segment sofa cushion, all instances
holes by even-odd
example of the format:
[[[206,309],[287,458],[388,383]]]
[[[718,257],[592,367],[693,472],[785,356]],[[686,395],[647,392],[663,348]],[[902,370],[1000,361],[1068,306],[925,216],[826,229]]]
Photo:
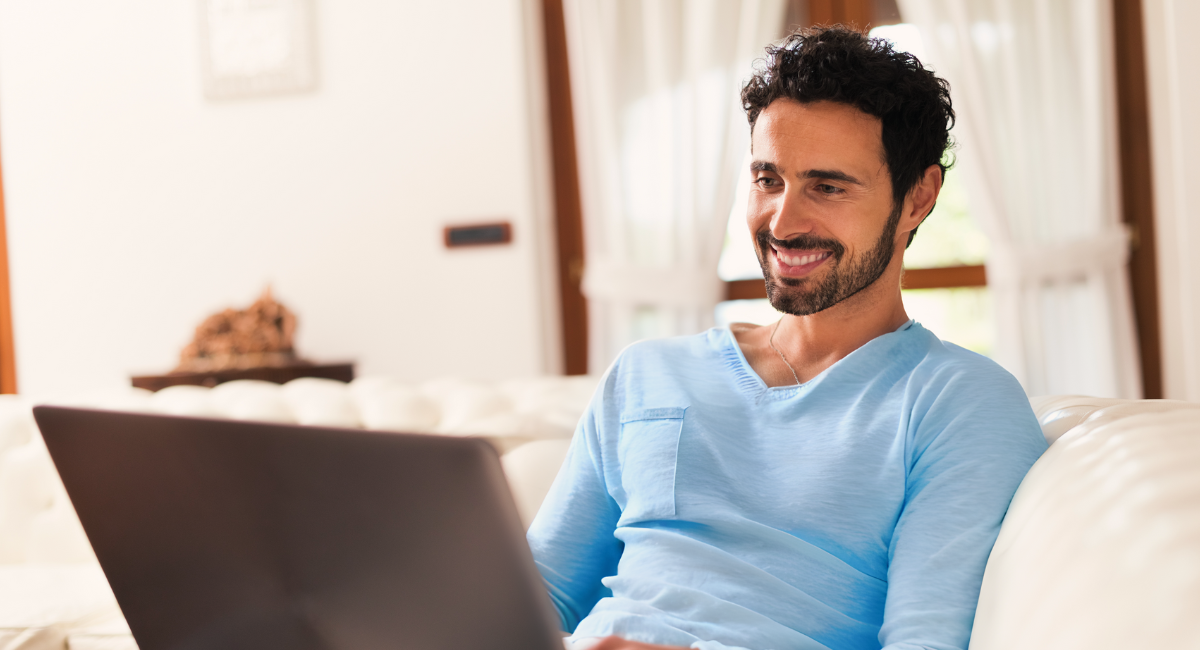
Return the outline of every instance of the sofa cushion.
[[[1197,647],[1196,612],[1200,612],[1200,404],[1159,401],[1097,400],[1093,398],[1058,398],[1055,403],[1034,403],[1049,437],[1057,439],[1027,475],[1014,497],[987,566],[971,642],[972,650],[1105,649]],[[1075,425],[1060,431],[1062,421],[1073,421]]]
[[[211,389],[198,386],[184,385],[178,385],[165,388],[154,393],[151,400],[154,410],[160,414],[191,417],[217,417],[221,416],[213,402]]]
[[[569,439],[531,441],[502,456],[502,463],[515,501],[520,515],[526,527],[532,522],[558,473],[565,458],[571,442]]]
[[[93,563],[72,565],[38,564],[0,566],[0,648],[18,650],[62,650],[72,632],[101,623],[120,619],[119,609],[99,565]]]
[[[30,536],[35,520],[53,507],[55,498],[60,494],[61,485],[51,459],[40,436],[36,436],[20,447],[12,450],[0,457],[0,565],[25,561],[28,556]]]
[[[285,402],[298,423],[304,425],[349,428],[361,428],[362,423],[346,383],[328,379],[312,378],[299,378],[285,384],[281,390]]]
[[[395,380],[383,378],[362,378],[350,383],[348,391],[356,407],[363,426],[368,429],[390,431],[419,432],[433,432],[440,421],[440,411],[436,402],[413,387]]]
[[[210,390],[211,399],[217,413],[221,416],[233,419],[285,423],[296,423],[296,418],[284,399],[281,386],[273,383],[254,380],[236,380],[220,384]]]

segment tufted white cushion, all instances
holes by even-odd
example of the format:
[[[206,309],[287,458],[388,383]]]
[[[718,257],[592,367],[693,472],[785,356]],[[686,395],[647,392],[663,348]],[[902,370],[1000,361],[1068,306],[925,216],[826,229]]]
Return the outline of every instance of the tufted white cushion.
[[[362,426],[358,411],[345,383],[328,379],[310,378],[300,378],[287,383],[281,390],[283,398],[296,422],[305,425],[350,428],[358,428]]]
[[[1015,649],[1097,650],[1139,648],[1200,648],[1200,405],[1186,402],[1102,400],[1082,397],[1062,397],[1034,402],[1047,436],[1055,442],[1031,470],[1016,493],[987,566],[972,638],[972,650]]]
[[[59,481],[54,481],[54,494],[50,507],[36,514],[30,523],[28,542],[26,546],[26,561],[35,564],[44,563],[91,563],[97,561],[71,503]]]
[[[566,439],[534,441],[516,448],[502,457],[503,466],[519,512],[526,527],[532,522],[558,473],[563,463],[570,445],[570,440]]]
[[[22,446],[38,435],[37,426],[31,415],[30,405],[22,398],[15,395],[0,395],[0,458],[11,449]]]
[[[297,419],[285,400],[282,387],[273,383],[254,380],[237,380],[221,384],[211,389],[211,399],[216,412],[221,416],[233,419],[285,423],[296,423]]]
[[[188,386],[184,385],[165,388],[153,394],[151,400],[153,410],[159,413],[170,415],[194,417],[220,417],[221,415],[213,401],[211,389],[197,386]]]
[[[51,509],[58,491],[58,478],[41,438],[37,436],[18,448],[11,450],[0,458],[0,564],[25,561],[29,553],[30,535],[34,521],[40,514]]]
[[[475,430],[474,423],[500,415],[508,415],[513,413],[513,403],[504,393],[494,386],[470,382],[456,382],[452,383],[434,382],[422,387],[423,392],[438,401],[442,416],[437,428],[437,432],[455,435],[472,435]],[[500,434],[507,435],[508,431]]]
[[[95,563],[68,565],[0,565],[0,648],[16,650],[64,650],[68,636],[74,630],[121,618],[119,610],[100,567]]]
[[[441,417],[437,402],[409,385],[388,378],[363,378],[354,380],[347,388],[357,409],[361,421],[366,428],[376,430],[418,432],[434,432]]]

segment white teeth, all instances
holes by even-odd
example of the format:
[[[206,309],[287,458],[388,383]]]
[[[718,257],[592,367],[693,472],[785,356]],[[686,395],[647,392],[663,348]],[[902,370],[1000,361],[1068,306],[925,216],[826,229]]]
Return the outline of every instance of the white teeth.
[[[805,265],[819,261],[829,257],[830,253],[828,251],[816,254],[811,254],[796,256],[790,256],[781,251],[777,251],[779,258],[786,264],[790,266],[800,266]]]

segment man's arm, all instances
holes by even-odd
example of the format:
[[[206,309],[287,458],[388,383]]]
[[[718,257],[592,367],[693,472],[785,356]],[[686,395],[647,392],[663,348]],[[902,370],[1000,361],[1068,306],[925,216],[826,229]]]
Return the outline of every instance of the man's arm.
[[[600,582],[603,577],[615,575],[624,545],[613,535],[621,510],[606,489],[601,448],[601,437],[605,424],[604,406],[610,395],[611,373],[605,380],[579,424],[562,467],[529,530],[527,536],[537,566],[546,583],[564,631],[572,632],[600,599],[612,593]]]
[[[998,386],[973,382],[964,387],[952,380],[925,408],[912,443],[905,502],[893,534],[889,550],[888,591],[880,642],[888,650],[926,648],[934,650],[959,650],[967,647],[985,566],[1010,500],[1028,470],[1047,447],[1023,391],[1010,376]],[[978,394],[980,386],[988,388],[987,394]]]

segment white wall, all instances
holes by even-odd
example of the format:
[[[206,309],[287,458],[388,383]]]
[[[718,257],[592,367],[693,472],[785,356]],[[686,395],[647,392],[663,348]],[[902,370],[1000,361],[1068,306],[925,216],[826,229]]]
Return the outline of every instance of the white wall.
[[[549,278],[545,140],[540,85],[535,19],[528,0],[318,0],[316,6],[319,88],[311,94],[212,103],[202,97],[196,3],[192,0],[0,0],[0,140],[7,205],[18,380],[23,393],[74,391],[127,384],[129,374],[168,371],[200,320],[218,308],[248,305],[268,282],[299,317],[298,350],[317,361],[357,360],[360,372],[416,379],[448,375],[487,378],[538,374],[558,369],[555,309]],[[443,224],[496,217],[514,221],[513,246],[449,252],[441,244]]]
[[[1200,41],[1195,36],[1195,27],[1200,24],[1200,4],[1194,0],[1143,0],[1151,119],[1160,297],[1163,343],[1165,397],[1200,401],[1200,161],[1195,154],[1200,148],[1200,66]]]

